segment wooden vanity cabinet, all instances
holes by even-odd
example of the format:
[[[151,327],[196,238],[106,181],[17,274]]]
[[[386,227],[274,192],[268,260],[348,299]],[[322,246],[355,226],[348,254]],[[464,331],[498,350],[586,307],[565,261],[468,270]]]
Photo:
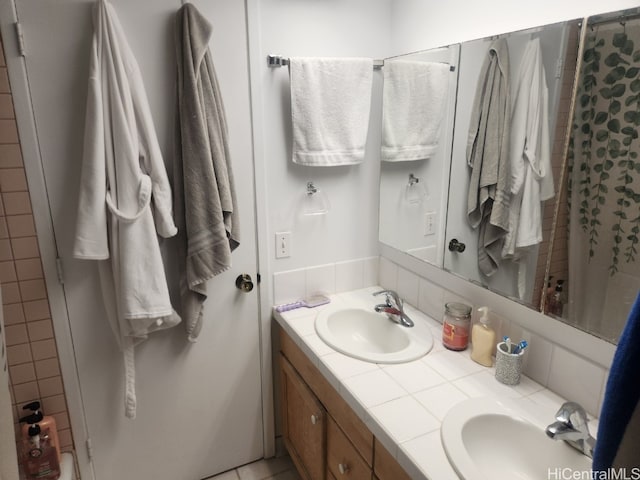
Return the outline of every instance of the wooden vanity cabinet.
[[[374,471],[376,480],[411,480],[411,478],[404,470],[397,461],[376,438],[375,442]]]
[[[300,474],[307,480],[371,480],[375,478],[382,480],[411,480],[394,458],[374,437],[372,433],[310,360],[286,333],[280,328],[280,372],[282,376],[281,399],[284,442]]]
[[[323,479],[325,468],[325,437],[327,418],[326,412],[316,397],[285,358],[281,356],[281,387],[283,434],[286,447],[300,474],[307,480]]]

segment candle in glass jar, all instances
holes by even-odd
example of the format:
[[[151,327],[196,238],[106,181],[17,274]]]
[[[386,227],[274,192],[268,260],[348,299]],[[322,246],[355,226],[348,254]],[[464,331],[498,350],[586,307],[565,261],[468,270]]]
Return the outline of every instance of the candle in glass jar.
[[[450,302],[445,305],[445,311],[443,319],[443,330],[442,341],[444,346],[449,349],[458,351],[465,350],[468,345],[470,327],[471,307],[462,303]]]

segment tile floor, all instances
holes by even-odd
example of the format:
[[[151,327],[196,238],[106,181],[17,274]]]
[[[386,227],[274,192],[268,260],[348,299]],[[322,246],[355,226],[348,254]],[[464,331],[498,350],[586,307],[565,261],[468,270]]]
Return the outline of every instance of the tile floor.
[[[297,472],[289,456],[281,456],[268,459],[260,460],[217,475],[207,480],[302,480]]]

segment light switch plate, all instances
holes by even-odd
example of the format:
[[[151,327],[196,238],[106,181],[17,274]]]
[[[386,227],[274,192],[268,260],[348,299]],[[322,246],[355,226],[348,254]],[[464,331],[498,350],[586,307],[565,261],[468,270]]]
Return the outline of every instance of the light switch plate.
[[[287,258],[291,256],[290,252],[291,244],[291,232],[276,232],[275,236],[276,258]]]
[[[431,212],[426,212],[424,216],[424,236],[436,235],[436,212]]]

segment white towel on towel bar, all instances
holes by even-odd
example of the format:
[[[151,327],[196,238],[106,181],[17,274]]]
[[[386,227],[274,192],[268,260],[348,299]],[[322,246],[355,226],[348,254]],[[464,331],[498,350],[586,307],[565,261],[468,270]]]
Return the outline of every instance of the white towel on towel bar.
[[[444,63],[399,60],[385,61],[384,72],[383,101],[383,127],[381,159],[388,162],[421,160],[431,158],[437,150],[443,117],[447,101],[450,66]]]
[[[295,164],[315,166],[347,165],[361,163],[364,157],[371,101],[373,60],[368,58],[311,58],[296,57],[289,59],[293,137],[292,159]]]

